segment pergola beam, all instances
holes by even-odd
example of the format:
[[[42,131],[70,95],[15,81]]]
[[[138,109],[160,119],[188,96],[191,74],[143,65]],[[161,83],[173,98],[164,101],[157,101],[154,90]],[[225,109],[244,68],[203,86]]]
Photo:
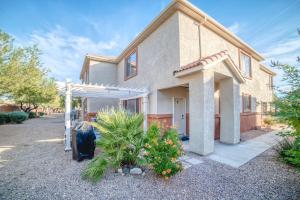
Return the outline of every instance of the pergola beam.
[[[121,103],[123,99],[124,100],[139,98],[142,98],[143,108],[144,120],[143,127],[146,132],[147,128],[147,124],[148,104],[148,95],[149,93],[147,89],[143,88],[134,88],[120,87],[108,85],[104,85],[78,84],[71,83],[71,80],[67,79],[65,87],[58,87],[60,93],[65,94],[65,151],[68,151],[72,149],[71,146],[71,103],[72,97],[76,97],[99,98],[108,98],[119,99],[119,108],[123,108]]]

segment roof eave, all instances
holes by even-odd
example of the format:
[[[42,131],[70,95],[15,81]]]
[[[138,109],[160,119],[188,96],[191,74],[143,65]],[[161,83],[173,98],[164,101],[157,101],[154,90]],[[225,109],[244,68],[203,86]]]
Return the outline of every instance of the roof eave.
[[[229,65],[233,74],[237,79],[240,83],[245,83],[245,79],[235,65],[231,59],[228,55],[223,58],[210,63],[206,65],[203,65],[199,64],[198,66],[190,68],[180,71],[175,71],[174,73],[174,77],[179,78],[196,73],[203,70],[206,70],[215,65],[219,63],[224,61],[228,65]]]
[[[273,71],[264,65],[262,64],[260,64],[260,69],[271,75],[276,76],[277,74]]]
[[[117,58],[115,57],[102,56],[98,56],[87,54],[85,57],[83,65],[81,71],[80,76],[80,80],[83,80],[83,76],[85,71],[86,71],[86,67],[87,68],[90,61],[103,62],[117,64]]]
[[[259,61],[263,61],[264,57],[257,52],[245,42],[236,36],[225,27],[215,20],[209,16],[204,12],[187,1],[185,0],[173,0],[173,2],[160,13],[141,33],[127,46],[117,58],[117,62],[120,62],[124,56],[125,56],[134,48],[155,30],[170,16],[177,11],[181,11],[192,18],[200,22],[205,26],[206,26],[218,34],[225,39],[236,45],[239,48],[243,49],[252,56]]]

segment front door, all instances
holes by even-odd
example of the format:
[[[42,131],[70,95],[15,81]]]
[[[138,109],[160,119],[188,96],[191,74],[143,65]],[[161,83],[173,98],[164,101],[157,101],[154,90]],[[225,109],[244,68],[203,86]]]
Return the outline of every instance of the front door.
[[[173,124],[176,128],[178,131],[180,135],[184,136],[186,132],[186,103],[184,98],[174,98],[174,105],[173,120]]]

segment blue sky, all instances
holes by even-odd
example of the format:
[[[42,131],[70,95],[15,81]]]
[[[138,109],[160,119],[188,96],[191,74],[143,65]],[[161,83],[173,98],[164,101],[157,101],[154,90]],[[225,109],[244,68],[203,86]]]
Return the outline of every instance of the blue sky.
[[[117,55],[159,14],[161,10],[167,6],[170,0],[124,0],[120,1],[112,0],[43,0],[1,0],[0,15],[0,29],[10,34],[16,39],[16,43],[23,46],[37,44],[43,53],[42,58],[43,65],[51,70],[50,75],[61,81],[70,78],[77,82],[85,53],[105,55]],[[235,33],[241,38],[266,57],[267,65],[271,59],[289,63],[295,63],[296,56],[300,54],[300,38],[297,34],[297,28],[300,28],[300,0],[262,0],[258,1],[232,0],[189,0],[195,5]],[[281,84],[279,81],[280,77],[275,78],[276,84]]]

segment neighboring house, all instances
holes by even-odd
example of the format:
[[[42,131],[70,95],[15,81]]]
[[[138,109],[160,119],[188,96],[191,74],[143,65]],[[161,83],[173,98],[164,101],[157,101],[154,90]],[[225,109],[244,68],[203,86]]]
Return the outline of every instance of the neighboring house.
[[[204,155],[213,152],[215,138],[225,143],[234,144],[240,142],[240,132],[242,132],[260,127],[262,112],[266,112],[273,97],[273,76],[276,74],[259,62],[265,60],[260,54],[215,20],[185,0],[174,0],[170,4],[150,25],[131,42],[129,46],[117,57],[109,57],[86,55],[80,77],[83,83],[100,84],[109,84],[134,88],[145,87],[149,89],[150,93],[149,97],[148,124],[155,121],[160,123],[165,128],[172,126],[176,127],[182,135],[190,135],[190,149],[194,152]],[[118,106],[120,102],[110,99],[84,99],[85,114],[91,116],[100,109],[107,106]],[[139,99],[133,99],[122,102],[124,107],[133,112],[139,112],[143,102]]]

